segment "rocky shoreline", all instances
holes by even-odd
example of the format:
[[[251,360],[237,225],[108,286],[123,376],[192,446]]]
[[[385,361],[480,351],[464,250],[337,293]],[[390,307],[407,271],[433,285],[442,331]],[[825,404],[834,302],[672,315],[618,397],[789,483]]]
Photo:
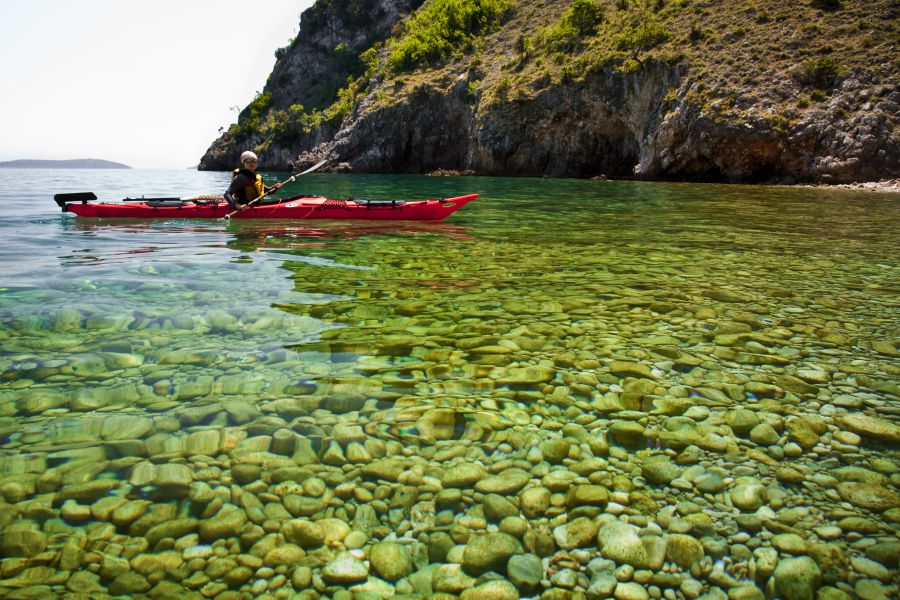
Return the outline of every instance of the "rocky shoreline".
[[[808,187],[824,189],[842,189],[870,191],[880,193],[900,193],[900,179],[885,180],[844,184],[808,185],[803,185],[800,187]]]

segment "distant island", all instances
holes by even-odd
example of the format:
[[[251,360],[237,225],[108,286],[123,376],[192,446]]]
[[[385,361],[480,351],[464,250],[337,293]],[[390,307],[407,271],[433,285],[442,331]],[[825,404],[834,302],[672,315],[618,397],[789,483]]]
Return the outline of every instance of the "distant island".
[[[128,165],[99,159],[46,160],[24,159],[10,161],[0,162],[0,168],[44,168],[67,169],[132,169]]]

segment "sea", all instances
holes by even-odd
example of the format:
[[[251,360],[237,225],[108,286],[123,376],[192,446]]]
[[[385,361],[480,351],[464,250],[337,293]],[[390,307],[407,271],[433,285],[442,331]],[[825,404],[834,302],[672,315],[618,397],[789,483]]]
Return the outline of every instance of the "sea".
[[[54,194],[93,191],[101,200],[222,194],[229,174],[191,171],[2,169],[0,173],[0,496],[0,554],[5,557],[0,590],[72,591],[75,574],[94,591],[110,589],[121,573],[97,569],[107,555],[123,556],[136,574],[125,593],[138,594],[159,585],[244,591],[307,586],[327,595],[354,585],[382,585],[388,577],[369,553],[375,541],[396,542],[415,564],[389,581],[401,591],[422,593],[411,571],[461,561],[471,577],[496,570],[525,596],[550,588],[586,590],[602,570],[593,559],[629,562],[596,540],[596,529],[617,521],[670,543],[677,533],[700,540],[701,567],[672,558],[649,569],[725,590],[716,568],[763,589],[769,577],[752,551],[773,546],[773,534],[798,533],[855,557],[896,538],[897,521],[886,517],[898,502],[900,398],[900,198],[895,194],[839,189],[566,179],[310,174],[299,178],[280,194],[320,194],[331,198],[420,199],[476,193],[481,197],[440,223],[407,222],[122,220],[81,218],[59,210]],[[485,535],[496,535],[489,547],[546,559],[534,583],[523,583],[500,563],[471,558]],[[285,523],[328,520],[334,537],[310,542]],[[343,551],[365,566],[364,576],[341,579],[325,567],[345,558]],[[576,544],[555,529],[583,517],[596,528]],[[217,560],[252,568],[243,580],[208,567]],[[839,518],[861,516],[875,525],[846,536]],[[851,588],[862,575],[846,565],[833,582]],[[646,577],[632,582],[661,593],[673,579]],[[181,530],[150,535],[151,526],[177,517]],[[285,542],[301,549],[296,554],[258,561]],[[141,567],[152,555],[165,555],[167,568]],[[466,551],[434,550],[447,536]],[[82,552],[60,567],[65,548],[73,543]],[[291,174],[269,173],[268,185]],[[878,584],[890,589],[896,571]]]

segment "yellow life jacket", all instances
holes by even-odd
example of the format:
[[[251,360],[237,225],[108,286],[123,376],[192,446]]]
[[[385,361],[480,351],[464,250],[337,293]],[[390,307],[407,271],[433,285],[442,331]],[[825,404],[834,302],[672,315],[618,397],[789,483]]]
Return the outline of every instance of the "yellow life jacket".
[[[249,202],[265,194],[265,186],[261,175],[256,173],[256,178],[253,184],[244,188],[245,202]],[[236,177],[241,170],[240,168],[233,170],[232,176],[232,180]]]

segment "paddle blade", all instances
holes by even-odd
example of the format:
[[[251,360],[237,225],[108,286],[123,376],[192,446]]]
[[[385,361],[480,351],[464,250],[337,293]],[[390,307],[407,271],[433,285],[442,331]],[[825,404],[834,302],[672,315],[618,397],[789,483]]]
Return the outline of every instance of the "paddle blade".
[[[96,195],[92,192],[80,192],[78,193],[72,193],[58,194],[54,195],[54,200],[61,208],[65,208],[66,204],[72,202],[81,202],[83,203],[89,201],[97,200]]]
[[[296,177],[313,172],[321,167],[325,164],[326,164],[327,160],[322,160],[322,161],[302,172],[295,175],[294,177]]]

